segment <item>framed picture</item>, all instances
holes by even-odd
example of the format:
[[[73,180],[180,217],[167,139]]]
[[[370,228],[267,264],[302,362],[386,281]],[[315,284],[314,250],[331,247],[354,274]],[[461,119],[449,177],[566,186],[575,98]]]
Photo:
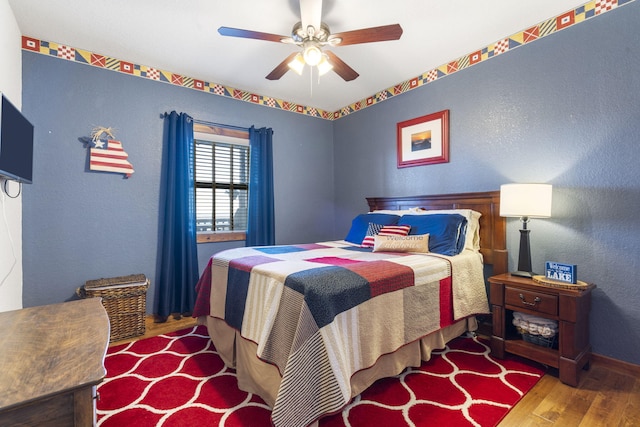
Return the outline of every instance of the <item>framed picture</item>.
[[[398,168],[449,162],[449,110],[444,110],[439,112],[397,123],[397,164]]]

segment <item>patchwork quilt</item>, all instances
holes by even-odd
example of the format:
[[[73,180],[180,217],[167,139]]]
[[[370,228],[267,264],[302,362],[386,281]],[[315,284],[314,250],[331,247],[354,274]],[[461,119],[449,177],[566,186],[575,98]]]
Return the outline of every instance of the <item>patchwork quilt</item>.
[[[198,294],[194,317],[209,315],[224,320],[244,337],[258,344],[257,357],[276,366],[283,379],[273,408],[272,419],[275,426],[307,426],[324,414],[340,410],[351,398],[350,378],[355,372],[372,366],[379,357],[468,316],[488,312],[481,254],[468,250],[454,257],[431,254],[377,252],[341,241],[312,244],[239,248],[221,252],[212,257],[198,284]]]

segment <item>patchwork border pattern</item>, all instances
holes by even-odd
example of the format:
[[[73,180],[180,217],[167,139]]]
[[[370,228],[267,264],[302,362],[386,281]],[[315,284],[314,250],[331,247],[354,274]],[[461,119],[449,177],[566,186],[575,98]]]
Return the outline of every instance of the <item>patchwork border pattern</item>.
[[[593,0],[574,9],[540,23],[532,27],[497,41],[490,45],[428,71],[420,75],[383,90],[371,96],[331,112],[316,108],[257,94],[211,82],[200,80],[144,65],[137,64],[53,42],[22,36],[22,49],[79,63],[106,69],[156,81],[192,89],[247,102],[327,120],[336,120],[393,97],[425,85],[544,37],[626,4],[632,3],[637,0]]]

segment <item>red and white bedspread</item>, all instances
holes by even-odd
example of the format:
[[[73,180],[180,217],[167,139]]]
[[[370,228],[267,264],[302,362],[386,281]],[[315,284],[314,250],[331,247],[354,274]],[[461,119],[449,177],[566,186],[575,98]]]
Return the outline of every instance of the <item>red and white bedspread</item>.
[[[355,372],[372,366],[380,357],[468,316],[488,312],[481,254],[468,250],[454,257],[426,254],[376,252],[341,241],[312,244],[239,248],[221,252],[212,257],[198,284],[198,298],[194,312],[196,317],[209,315],[223,320],[238,331],[242,337],[258,344],[257,357],[277,367],[283,378],[273,408],[272,419],[275,426],[307,426],[324,414],[340,410],[351,398],[350,378]]]

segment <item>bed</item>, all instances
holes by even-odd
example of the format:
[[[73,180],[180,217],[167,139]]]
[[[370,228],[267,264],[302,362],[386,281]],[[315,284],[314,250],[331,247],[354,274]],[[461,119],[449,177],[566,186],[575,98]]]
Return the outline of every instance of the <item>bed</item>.
[[[355,218],[345,240],[296,245],[231,249],[214,255],[200,278],[194,316],[207,327],[216,348],[227,366],[235,368],[240,389],[259,395],[272,407],[272,421],[275,426],[305,426],[315,424],[322,416],[340,411],[347,403],[378,379],[395,375],[430,358],[431,350],[443,348],[448,341],[478,327],[477,315],[488,315],[489,309],[484,277],[507,271],[506,233],[505,220],[499,216],[499,191],[408,197],[367,197],[369,212]],[[425,235],[429,246],[444,244],[445,251],[423,253]],[[390,224],[375,224],[395,216],[401,218]],[[363,223],[367,229],[362,240]],[[455,246],[456,252],[445,252]]]

